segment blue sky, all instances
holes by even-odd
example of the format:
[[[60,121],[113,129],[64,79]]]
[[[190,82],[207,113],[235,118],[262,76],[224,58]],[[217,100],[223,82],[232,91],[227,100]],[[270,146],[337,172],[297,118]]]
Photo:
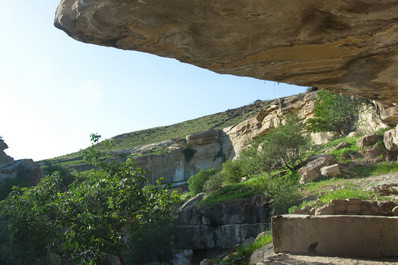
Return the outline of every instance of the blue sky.
[[[82,43],[74,40],[53,26],[53,19],[58,1],[16,1],[0,0],[0,33],[2,37],[0,44],[0,134],[8,145],[7,153],[17,159],[32,158],[36,161],[77,151],[88,146],[90,133],[98,133],[107,138],[123,133],[159,126],[172,124],[252,103],[257,99],[271,99],[303,92],[303,88],[248,78],[219,74],[174,60],[132,51],[125,51]]]

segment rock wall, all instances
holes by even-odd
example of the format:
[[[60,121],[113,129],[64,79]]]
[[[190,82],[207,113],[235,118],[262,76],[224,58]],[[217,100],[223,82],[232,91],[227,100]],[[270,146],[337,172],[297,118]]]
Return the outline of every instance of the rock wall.
[[[246,242],[252,242],[257,235],[268,228],[270,221],[270,214],[263,196],[257,195],[248,199],[239,199],[234,202],[218,204],[214,204],[209,206],[196,206],[193,204],[189,204],[185,207],[180,208],[177,214],[176,221],[176,239],[177,247],[184,249],[207,249],[218,248],[227,249]]]
[[[300,4],[295,0],[275,1],[269,0],[221,1],[163,0],[131,1],[127,0],[101,0],[93,1],[71,0],[61,0],[56,12],[55,25],[72,37],[80,41],[123,49],[141,51],[172,58],[220,73],[251,77],[299,85],[323,88],[349,95],[365,97],[390,105],[398,102],[397,86],[398,74],[396,70],[398,62],[398,2],[393,0],[363,1],[353,0],[335,1],[300,0]]]
[[[168,183],[185,183],[189,177],[196,174],[202,169],[207,170],[211,168],[221,168],[221,164],[225,161],[227,157],[231,157],[230,151],[226,150],[225,146],[231,146],[227,136],[222,131],[216,130],[212,130],[188,135],[185,139],[173,140],[149,145],[136,148],[132,150],[134,160],[140,167],[146,171],[146,175],[150,182],[154,182],[160,178],[164,178],[164,181]],[[152,154],[153,150],[160,150],[166,150],[161,154]]]

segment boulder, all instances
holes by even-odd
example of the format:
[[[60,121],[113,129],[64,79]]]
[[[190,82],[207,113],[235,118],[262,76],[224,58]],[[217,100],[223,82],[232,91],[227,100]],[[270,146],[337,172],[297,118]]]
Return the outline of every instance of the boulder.
[[[329,154],[325,155],[321,155],[310,157],[309,161],[310,161],[308,164],[298,170],[298,174],[300,175],[300,184],[302,184],[313,181],[317,180],[320,177],[321,173],[320,169],[323,167],[328,166],[333,163],[333,156]]]
[[[389,130],[384,133],[384,139],[383,139],[385,147],[390,151],[394,151],[392,152],[398,151],[398,138],[397,134],[398,126],[393,129]]]
[[[363,147],[368,146],[372,145],[376,143],[379,137],[378,134],[369,134],[371,135],[366,135],[358,139],[357,140],[356,142],[359,148],[365,148]]]
[[[334,164],[334,165],[323,167],[321,169],[321,175],[329,177],[337,177],[341,174],[340,169],[338,164]]]

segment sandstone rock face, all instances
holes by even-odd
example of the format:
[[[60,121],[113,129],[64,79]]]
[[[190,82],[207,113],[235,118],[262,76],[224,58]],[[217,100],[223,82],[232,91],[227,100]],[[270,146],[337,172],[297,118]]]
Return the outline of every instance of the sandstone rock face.
[[[393,0],[365,1],[330,1],[302,0],[298,5],[296,0],[279,1],[263,0],[201,2],[190,0],[174,0],[170,1],[156,0],[135,1],[119,0],[61,0],[56,12],[55,25],[77,40],[84,42],[130,50],[136,50],[173,58],[221,73],[252,77],[305,86],[313,86],[328,89],[350,95],[360,96],[388,104],[398,103],[397,89],[398,75],[396,70],[398,57],[398,27],[395,22],[398,17],[398,3]]]
[[[133,155],[133,159],[138,165],[138,166],[146,171],[146,176],[150,182],[154,182],[162,177],[166,183],[184,183],[189,177],[198,173],[200,169],[221,168],[221,164],[225,161],[227,154],[224,148],[225,145],[231,149],[228,139],[223,139],[221,131],[207,131],[186,136],[187,139],[172,140],[148,145],[135,148],[131,151]],[[188,157],[184,150],[188,147],[192,153],[192,157]],[[160,150],[160,154],[155,153]]]
[[[254,239],[260,232],[265,231],[268,226],[270,219],[270,215],[263,197],[258,195],[248,199],[239,199],[232,203],[214,204],[214,205],[198,207],[185,207],[180,209],[177,214],[176,224],[177,228],[176,237],[176,242],[178,247],[186,249],[231,248],[246,241],[250,238]]]

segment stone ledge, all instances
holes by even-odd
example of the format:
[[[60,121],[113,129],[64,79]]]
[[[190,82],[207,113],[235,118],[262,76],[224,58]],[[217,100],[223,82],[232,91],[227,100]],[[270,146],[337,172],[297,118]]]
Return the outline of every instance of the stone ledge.
[[[348,257],[366,257],[370,258],[385,257],[398,257],[398,217],[364,216],[338,215],[311,216],[309,215],[281,215],[275,216],[272,220],[272,229],[274,248],[274,253],[284,253],[327,256]]]

